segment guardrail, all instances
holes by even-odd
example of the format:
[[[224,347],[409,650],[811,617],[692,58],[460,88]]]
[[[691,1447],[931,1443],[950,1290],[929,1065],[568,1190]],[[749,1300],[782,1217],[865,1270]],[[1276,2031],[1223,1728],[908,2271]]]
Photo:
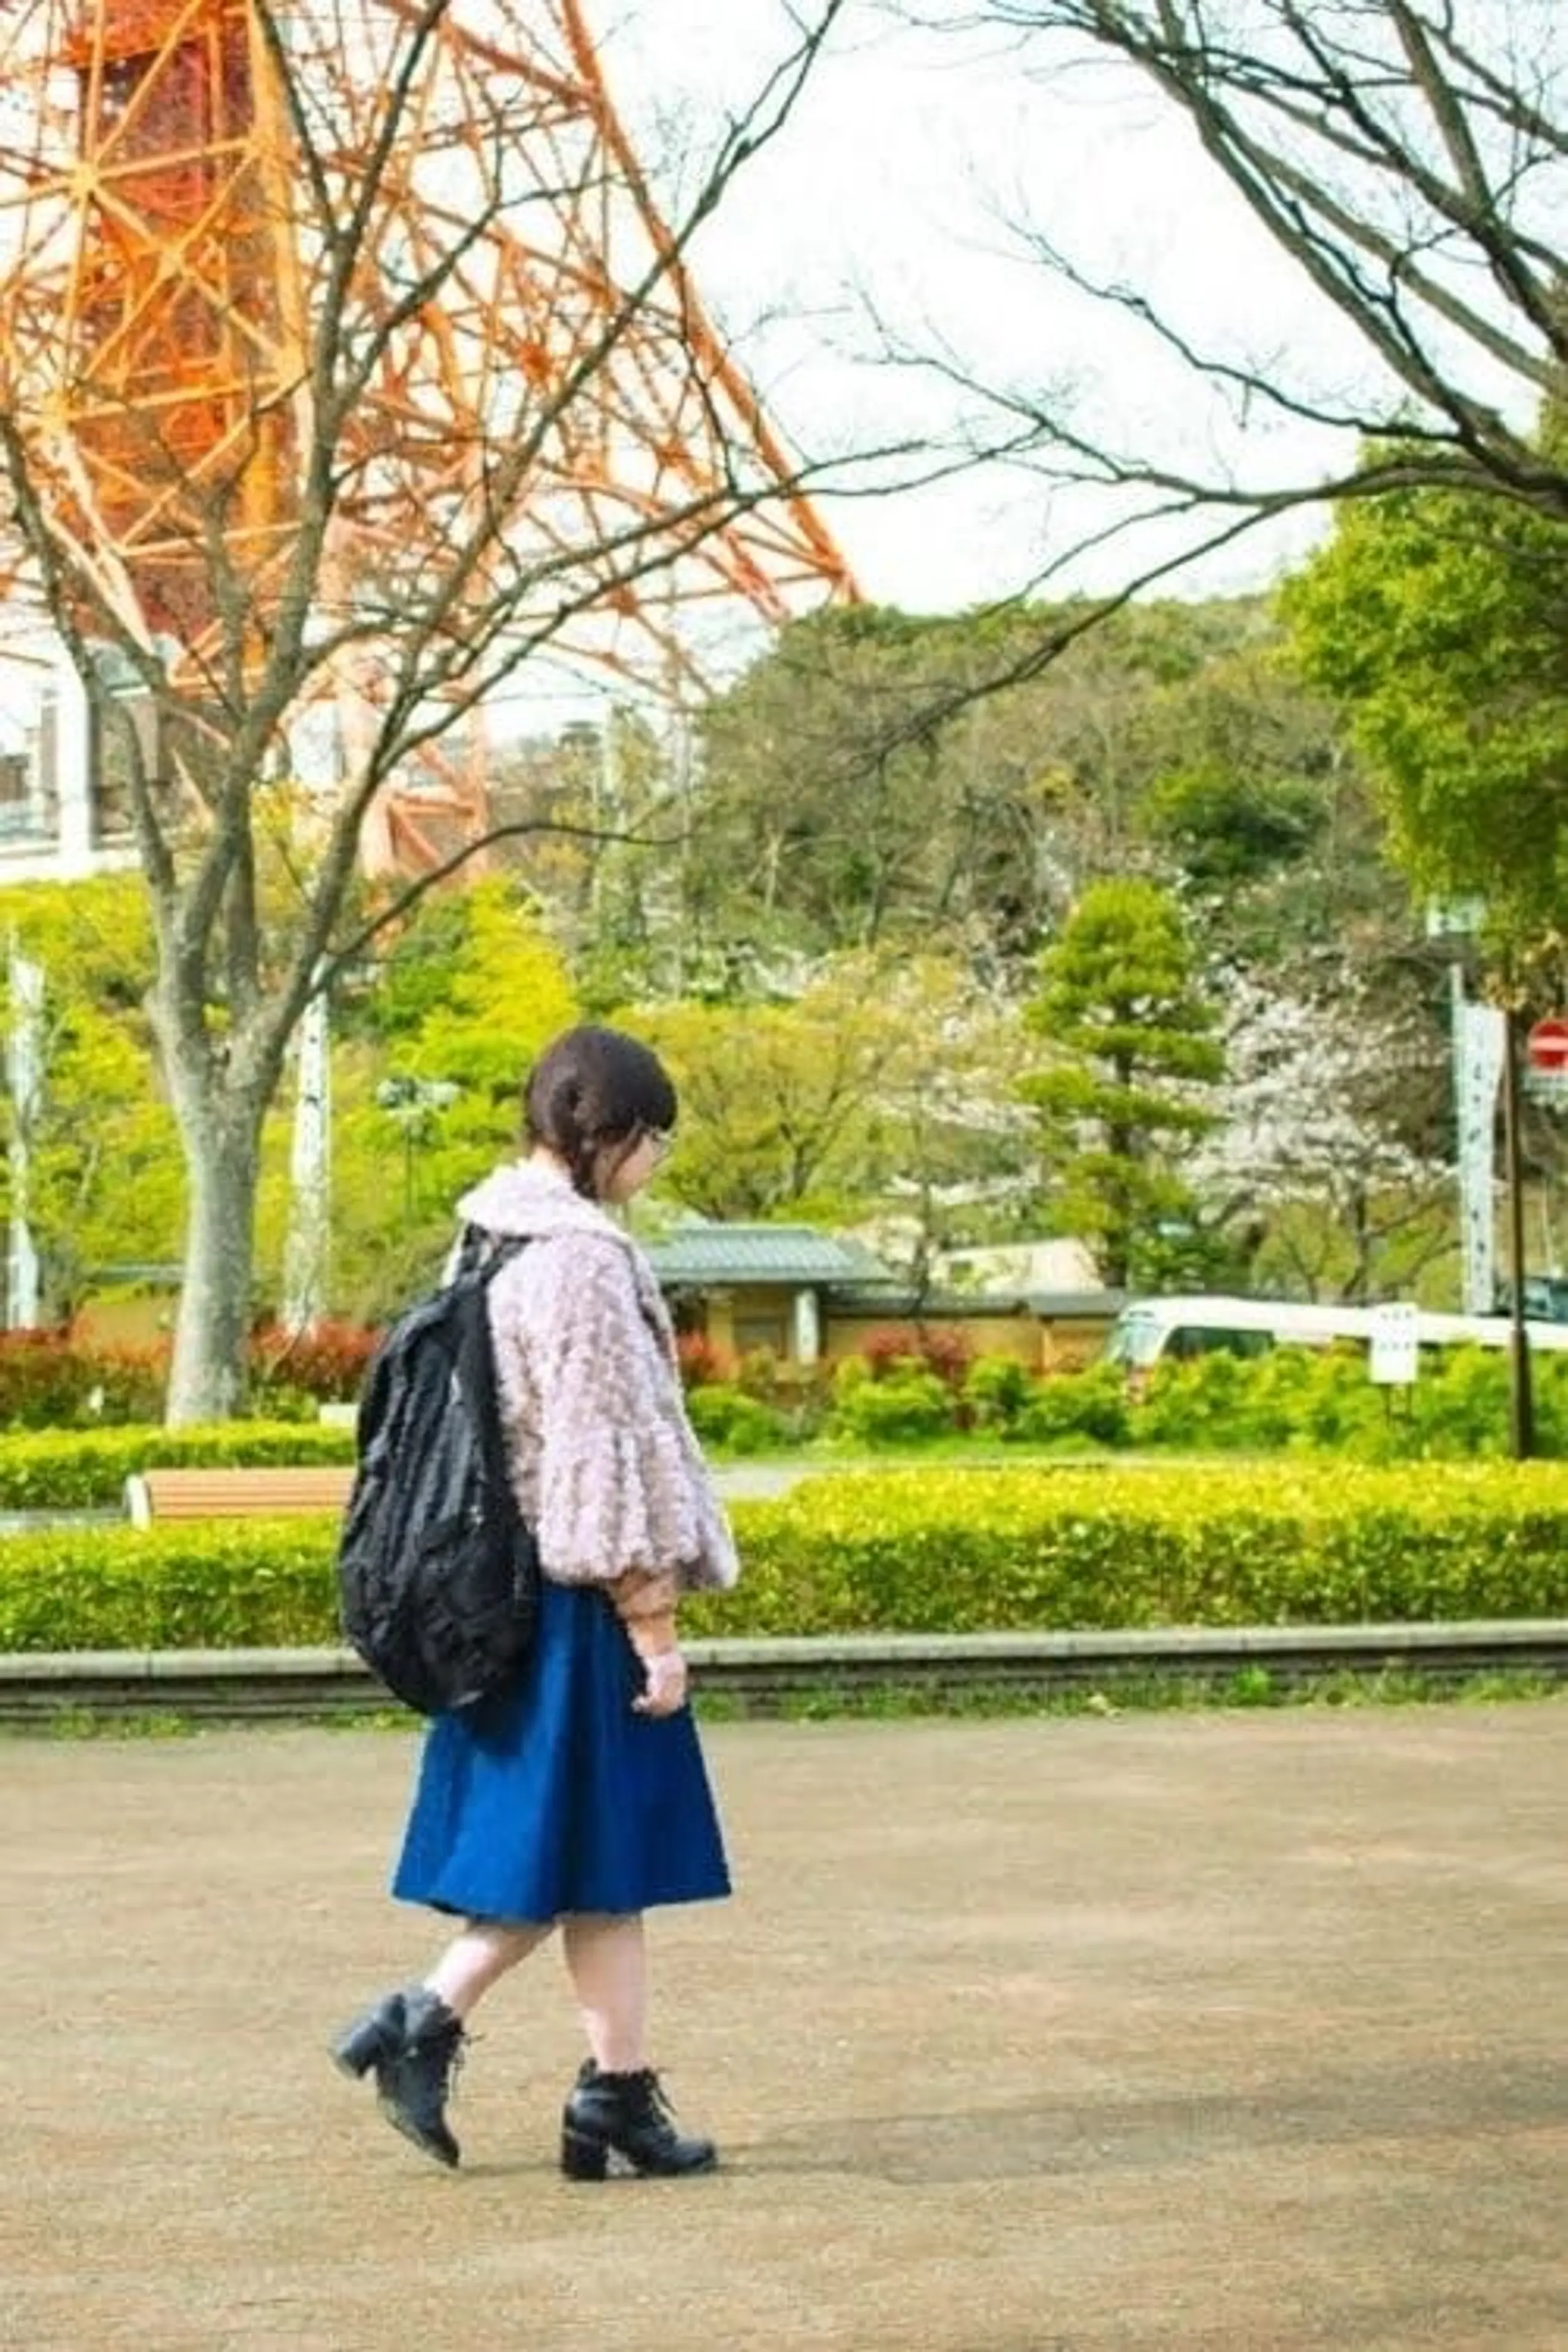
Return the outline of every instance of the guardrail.
[[[685,1644],[699,1691],[727,1696],[762,1715],[805,1694],[824,1701],[889,1689],[935,1699],[994,1692],[1043,1698],[1099,1691],[1113,1701],[1119,1685],[1163,1682],[1222,1689],[1250,1671],[1285,1690],[1341,1675],[1399,1674],[1443,1684],[1503,1671],[1568,1682],[1568,1620],[1508,1620],[1458,1622],[957,1635],[883,1635],[698,1641]],[[0,1726],[37,1728],[69,1720],[161,1716],[231,1722],[361,1715],[395,1706],[348,1649],[321,1648],[0,1654]]]

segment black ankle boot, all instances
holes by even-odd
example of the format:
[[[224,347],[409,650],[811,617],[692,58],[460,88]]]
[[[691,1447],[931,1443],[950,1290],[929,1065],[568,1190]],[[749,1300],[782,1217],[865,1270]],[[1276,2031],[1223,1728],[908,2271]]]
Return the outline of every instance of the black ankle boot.
[[[647,2069],[629,2074],[601,2073],[588,2061],[581,2071],[563,2113],[562,2168],[569,2179],[597,2181],[614,2174],[673,2176],[711,2170],[717,2162],[717,2152],[710,2139],[680,2136],[656,2074]]]
[[[447,2167],[458,2165],[460,2148],[446,2120],[445,2106],[465,2040],[462,2023],[439,1998],[422,1986],[389,1994],[354,2022],[331,2048],[340,2069],[360,2078],[374,2066],[381,2110],[395,2127],[423,2151]]]
[[[401,1990],[389,1993],[358,2018],[329,2046],[332,2060],[342,2072],[359,2080],[373,2067],[389,2060],[403,2040],[405,1994]]]

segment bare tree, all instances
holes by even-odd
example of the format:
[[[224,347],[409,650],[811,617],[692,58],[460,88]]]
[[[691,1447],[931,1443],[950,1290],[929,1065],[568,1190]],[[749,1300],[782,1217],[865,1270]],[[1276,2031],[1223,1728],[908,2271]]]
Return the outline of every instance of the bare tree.
[[[0,598],[43,614],[63,644],[121,768],[154,917],[159,968],[149,1007],[187,1167],[189,1220],[168,1412],[174,1421],[226,1415],[244,1400],[260,1129],[304,1005],[398,901],[411,835],[423,866],[455,866],[483,835],[484,791],[472,773],[475,714],[520,666],[569,653],[643,676],[689,658],[670,615],[683,595],[747,597],[767,615],[852,586],[804,495],[812,472],[786,457],[699,307],[685,269],[688,244],[749,160],[782,130],[845,2],[818,0],[754,103],[723,128],[679,222],[662,220],[605,96],[575,0],[426,0],[117,8],[111,0],[12,0],[0,45]],[[200,83],[199,136],[178,115]]]
[[[961,9],[889,0],[898,12],[955,36],[1002,37],[1026,71],[1071,91],[1073,68],[1108,59],[1151,82],[1277,247],[1356,339],[1367,363],[1352,387],[1315,383],[1308,352],[1213,349],[1141,287],[1098,274],[1038,226],[1012,217],[1008,235],[1053,275],[1137,325],[1161,352],[1226,399],[1238,418],[1290,420],[1342,435],[1345,461],[1303,479],[1281,479],[1202,454],[1186,465],[1148,446],[1114,446],[1107,425],[1056,387],[983,378],[958,352],[899,346],[900,362],[936,368],[966,401],[967,438],[1052,487],[1098,492],[1090,530],[1055,548],[1039,586],[1106,541],[1154,523],[1161,533],[1152,559],[1128,558],[1126,587],[1106,599],[1084,599],[993,682],[1008,684],[1049,664],[1067,641],[1153,581],[1298,507],[1426,484],[1503,499],[1568,525],[1568,444],[1539,427],[1568,370],[1568,22],[1556,0],[976,0]]]

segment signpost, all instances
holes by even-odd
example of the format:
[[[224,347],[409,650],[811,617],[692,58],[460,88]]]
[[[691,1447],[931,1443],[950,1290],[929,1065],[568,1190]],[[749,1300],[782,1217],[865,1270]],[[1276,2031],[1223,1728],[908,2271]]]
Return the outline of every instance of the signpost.
[[[1533,1096],[1545,1096],[1555,1100],[1568,1093],[1568,1017],[1554,1014],[1537,1021],[1529,1031],[1525,1042],[1526,1066],[1524,1079],[1526,1091]]]
[[[1520,1019],[1511,1007],[1505,1012],[1505,1045],[1503,1062],[1503,1097],[1510,1288],[1510,1429],[1512,1455],[1517,1461],[1531,1458],[1535,1451],[1532,1372],[1524,1313],[1523,1163],[1521,1133]]]
[[[1559,1015],[1538,1023],[1525,1035],[1517,1009],[1467,1004],[1466,965],[1473,962],[1487,911],[1480,899],[1459,899],[1428,906],[1427,937],[1446,942],[1452,961],[1453,1033],[1459,1138],[1460,1204],[1467,1308],[1483,1314],[1493,1310],[1491,1181],[1494,1108],[1498,1075],[1501,1075],[1508,1244],[1510,1286],[1510,1435],[1513,1458],[1527,1459],[1533,1454],[1535,1442],[1531,1368],[1523,1303],[1524,1263],[1521,1097],[1525,1090],[1560,1104],[1568,1102],[1568,1019]]]
[[[1520,1091],[1559,1106],[1568,1101],[1568,1017],[1559,1013],[1537,1020],[1522,1036],[1523,1070],[1514,1040],[1521,1027],[1515,1013],[1509,1013],[1510,1042],[1504,1064],[1504,1099],[1510,1277],[1510,1351],[1512,1366],[1512,1450],[1516,1459],[1529,1458],[1535,1447],[1533,1386],[1524,1307],[1523,1173],[1519,1122]]]
[[[1385,1386],[1406,1385],[1415,1382],[1418,1372],[1417,1307],[1410,1302],[1390,1302],[1373,1308],[1368,1375],[1373,1383]]]

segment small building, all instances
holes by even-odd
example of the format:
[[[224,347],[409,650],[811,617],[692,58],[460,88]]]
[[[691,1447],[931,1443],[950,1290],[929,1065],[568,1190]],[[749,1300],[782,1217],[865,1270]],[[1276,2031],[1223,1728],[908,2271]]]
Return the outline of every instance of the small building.
[[[864,1246],[799,1225],[721,1223],[691,1221],[645,1244],[679,1331],[699,1333],[716,1348],[737,1357],[765,1349],[782,1360],[811,1365],[827,1353],[827,1328],[836,1300],[847,1295],[897,1286],[893,1277]]]
[[[692,1220],[644,1244],[680,1331],[700,1335],[718,1350],[736,1358],[765,1349],[783,1363],[805,1367],[907,1343],[913,1353],[924,1337],[938,1331],[962,1342],[971,1355],[1007,1355],[1037,1370],[1074,1369],[1096,1357],[1121,1301],[1120,1293],[1088,1288],[989,1293],[938,1287],[917,1293],[861,1243],[797,1225],[710,1223]]]
[[[858,1241],[800,1225],[712,1223],[693,1219],[643,1243],[680,1332],[701,1335],[719,1353],[736,1358],[766,1349],[783,1366],[803,1368],[906,1345],[911,1353],[937,1333],[962,1345],[970,1356],[1008,1355],[1036,1372],[1074,1370],[1098,1358],[1123,1294],[1092,1287],[982,1291],[939,1286],[918,1293]],[[147,1345],[167,1337],[177,1305],[181,1269],[177,1265],[122,1265],[98,1269],[94,1290],[73,1320],[73,1336],[96,1344]]]

